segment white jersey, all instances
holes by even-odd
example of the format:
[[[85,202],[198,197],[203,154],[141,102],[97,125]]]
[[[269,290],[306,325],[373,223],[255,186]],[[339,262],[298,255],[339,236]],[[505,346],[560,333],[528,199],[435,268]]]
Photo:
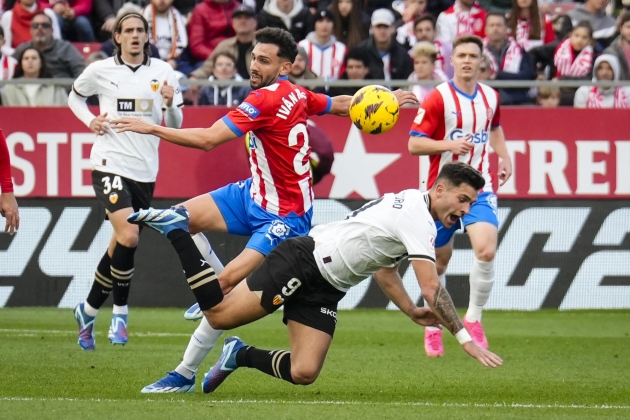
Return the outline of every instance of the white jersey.
[[[493,177],[490,171],[489,162],[489,149],[490,130],[500,125],[500,109],[498,92],[484,84],[478,82],[476,93],[471,96],[459,91],[451,80],[439,85],[424,99],[412,124],[410,135],[429,138],[441,141],[452,141],[471,135],[470,142],[474,144],[473,148],[467,155],[454,155],[450,152],[445,152],[427,157],[430,163],[428,171],[421,173],[422,187],[428,189],[432,187],[442,166],[453,161],[463,161],[481,172],[486,182],[483,191],[493,191]],[[420,165],[426,168],[428,165]]]
[[[436,226],[429,209],[430,203],[429,195],[418,190],[406,190],[397,194],[389,193],[378,199],[370,202],[350,214],[345,220],[317,226],[309,233],[316,243],[316,247],[313,253],[321,274],[334,288],[345,292],[383,267],[394,267],[401,260],[406,257],[410,260],[426,260],[435,263],[435,254],[434,243],[436,235]]]
[[[163,102],[160,90],[165,81],[175,89],[173,105],[179,107],[184,104],[178,81],[170,65],[159,59],[146,58],[144,63],[134,70],[123,63],[118,55],[89,65],[73,84],[73,91],[83,97],[98,95],[100,107],[100,114],[107,112],[107,118],[136,117],[155,124],[162,124],[163,111],[166,107]],[[130,132],[119,133],[109,130],[106,134],[97,136],[91,151],[90,160],[94,170],[116,174],[140,182],[155,182],[159,166],[158,152],[159,138],[155,136]]]
[[[311,70],[318,76],[323,79],[330,80],[334,80],[339,79],[341,75],[341,71],[346,53],[346,45],[336,40],[330,45],[322,47],[314,43],[308,39],[304,39],[297,44],[304,48],[308,56]]]

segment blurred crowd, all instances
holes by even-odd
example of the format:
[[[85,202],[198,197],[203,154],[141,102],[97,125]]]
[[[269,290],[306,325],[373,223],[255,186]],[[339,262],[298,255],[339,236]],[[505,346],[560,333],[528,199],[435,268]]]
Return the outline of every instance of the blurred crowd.
[[[474,34],[484,39],[484,47],[480,78],[512,81],[545,80],[630,80],[630,0],[612,3],[608,0],[587,0],[583,3],[546,0],[336,0],[197,0],[138,0],[126,3],[121,0],[0,0],[0,79],[23,78],[76,78],[89,63],[111,56],[114,52],[111,36],[117,14],[132,11],[142,13],[148,21],[152,55],[170,63],[182,80],[249,80],[249,64],[256,28],[277,27],[288,30],[299,44],[299,51],[290,76],[293,81],[307,79],[322,80],[321,87],[313,88],[331,95],[354,94],[358,88],[326,86],[326,82],[334,80],[448,80],[452,75],[450,57],[452,41],[459,35]],[[499,88],[502,105],[573,106],[577,107],[626,108],[630,107],[630,89],[620,87],[606,88],[584,86],[577,89],[559,88]],[[25,83],[5,85],[0,92],[3,106],[61,106],[67,103],[67,89],[53,85]],[[190,87],[185,93],[187,103],[197,105],[238,105],[249,93],[248,86],[219,86]],[[434,88],[426,86],[409,85],[420,101]]]

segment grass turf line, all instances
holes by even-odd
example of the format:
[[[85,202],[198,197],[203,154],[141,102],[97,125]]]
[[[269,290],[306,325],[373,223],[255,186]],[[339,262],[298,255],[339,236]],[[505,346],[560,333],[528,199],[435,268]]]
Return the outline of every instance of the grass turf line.
[[[396,418],[402,417],[439,419],[460,418],[630,418],[630,358],[627,351],[630,340],[630,311],[526,312],[488,312],[484,314],[484,323],[492,349],[505,359],[504,367],[494,370],[485,368],[463,353],[454,339],[445,334],[446,358],[430,359],[424,355],[421,329],[397,311],[363,310],[340,312],[337,331],[322,374],[312,386],[297,387],[250,369],[241,369],[231,376],[213,396],[200,394],[201,377],[217,359],[222,339],[201,367],[195,394],[144,395],[139,389],[176,367],[195,325],[182,319],[182,309],[132,309],[130,316],[130,343],[124,347],[110,345],[105,337],[111,313],[102,310],[97,321],[97,352],[82,352],[76,343],[75,324],[70,310],[31,308],[0,309],[0,418],[165,418],[190,415],[217,418]],[[278,313],[261,321],[231,332],[256,347],[272,349],[288,348],[286,329]]]

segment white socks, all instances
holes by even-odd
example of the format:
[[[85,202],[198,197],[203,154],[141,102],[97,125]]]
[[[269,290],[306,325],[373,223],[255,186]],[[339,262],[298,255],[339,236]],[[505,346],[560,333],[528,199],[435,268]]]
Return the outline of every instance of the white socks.
[[[176,367],[175,371],[190,380],[205,358],[212,349],[223,332],[222,330],[214,330],[205,318],[201,319],[200,324],[194,332],[187,347],[182,362]],[[192,236],[192,238],[200,252],[218,276],[223,271],[224,267],[212,249],[207,239],[204,234],[200,233]]]
[[[494,261],[488,262],[479,261],[475,258],[471,267],[469,280],[470,284],[470,290],[469,307],[466,313],[465,317],[468,322],[476,322],[481,320],[482,310],[488,299],[494,283]]]
[[[222,330],[214,330],[208,323],[204,316],[201,320],[199,325],[193,334],[186,350],[182,362],[176,367],[175,371],[185,377],[191,379],[205,358],[212,349],[223,332]]]
[[[128,315],[128,305],[121,306],[113,305],[113,314],[122,315]]]
[[[91,317],[95,317],[97,315],[98,311],[98,309],[94,308],[86,301],[84,303],[84,310],[87,315]]]
[[[439,278],[439,280],[442,286],[445,286],[446,280],[445,273],[443,274],[438,276]],[[440,328],[436,327],[425,327],[427,330],[432,331],[440,330]],[[429,306],[425,301],[423,306],[428,308]]]

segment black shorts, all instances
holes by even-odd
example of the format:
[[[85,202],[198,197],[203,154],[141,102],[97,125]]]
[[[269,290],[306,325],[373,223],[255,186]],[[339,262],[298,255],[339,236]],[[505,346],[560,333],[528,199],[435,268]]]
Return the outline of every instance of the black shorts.
[[[250,291],[262,291],[261,302],[262,307],[270,314],[284,304],[284,314],[283,321],[292,320],[333,336],[337,319],[337,304],[346,294],[335,288],[323,278],[318,268],[313,254],[314,246],[314,239],[308,236],[301,236],[288,239],[282,242],[272,250],[263,262],[246,280]]]
[[[154,182],[145,183],[136,181],[115,174],[92,170],[92,183],[98,201],[106,208],[108,212],[112,213],[123,208],[131,207],[136,211],[149,208],[152,198],[155,186]]]

